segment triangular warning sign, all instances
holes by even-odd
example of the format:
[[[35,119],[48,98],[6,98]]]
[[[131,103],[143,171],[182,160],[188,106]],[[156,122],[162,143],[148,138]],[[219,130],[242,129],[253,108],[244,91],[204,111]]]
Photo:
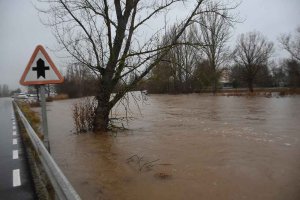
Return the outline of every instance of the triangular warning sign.
[[[45,49],[40,45],[38,45],[34,51],[20,80],[20,84],[25,86],[30,85],[36,85],[49,84],[62,83],[64,79],[49,56]]]

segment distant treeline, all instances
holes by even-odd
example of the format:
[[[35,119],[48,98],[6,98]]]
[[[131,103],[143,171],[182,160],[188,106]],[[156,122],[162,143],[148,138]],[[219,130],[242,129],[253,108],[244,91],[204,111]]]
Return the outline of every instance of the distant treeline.
[[[200,92],[209,90],[212,91],[212,83],[213,75],[209,66],[208,61],[201,61],[193,66],[189,73],[181,68],[177,68],[167,62],[160,62],[158,66],[151,72],[147,78],[142,80],[136,89],[139,90],[148,90],[149,93],[183,93]],[[286,59],[277,64],[272,62],[269,66],[262,66],[254,80],[254,87],[300,87],[300,63],[292,59]],[[73,67],[70,66],[67,71],[64,83],[56,85],[56,89],[57,93],[67,94],[70,98],[74,98],[86,96],[92,96],[96,94],[96,90],[97,78],[89,71],[86,68],[77,66]],[[236,64],[231,67],[223,69],[222,73],[218,74],[218,89],[231,87],[234,88],[248,88],[247,81],[244,79],[242,70]],[[122,85],[120,82],[118,89],[122,89]],[[226,82],[220,82],[222,79],[227,79]],[[135,77],[129,77],[132,79]]]
[[[91,72],[88,68],[75,64],[73,64],[68,67],[64,77],[64,82],[61,84],[56,85],[56,92],[59,94],[66,94],[71,98],[76,98],[86,96],[94,96],[96,93],[96,89],[97,79],[95,75],[91,73]]]
[[[10,91],[8,85],[4,84],[2,85],[0,85],[0,97],[6,97],[10,96]]]
[[[207,60],[195,64],[194,68],[188,75],[186,72],[179,69],[174,69],[167,63],[162,63],[152,71],[149,78],[140,84],[140,89],[145,89],[152,93],[185,93],[207,91],[213,91],[213,74]],[[262,66],[253,80],[253,87],[300,87],[300,63],[293,60],[284,60],[277,66],[273,63],[274,66]],[[238,65],[234,65],[231,67],[226,68],[214,76],[218,76],[218,82],[217,87],[218,89],[231,87],[234,88],[248,88],[248,82],[244,77],[243,72]],[[220,80],[222,79],[226,79],[222,82]]]
[[[267,38],[258,32],[250,32],[240,35],[233,50],[227,46],[229,31],[228,26],[224,26],[222,19],[214,16],[201,22],[211,29],[201,29],[192,26],[180,37],[177,45],[165,54],[163,47],[157,56],[164,55],[155,66],[132,90],[147,90],[151,93],[186,93],[208,91],[215,92],[222,88],[248,88],[251,93],[254,87],[300,87],[300,57],[299,53],[300,45],[300,27],[296,32],[294,36],[288,35],[282,35],[279,41],[283,49],[289,53],[291,57],[276,62],[270,59],[274,51],[273,43],[267,40]],[[69,66],[65,76],[65,82],[56,86],[56,92],[61,93],[68,94],[71,98],[96,95],[99,82],[99,73],[94,73],[89,67],[76,63]],[[129,72],[127,76],[119,81],[117,85],[114,89],[115,92],[123,90],[131,83],[138,79],[140,72],[127,63]],[[158,45],[163,46],[168,43],[172,35],[176,34],[177,28],[171,28],[169,32],[163,37],[162,42]]]
[[[8,97],[14,95],[16,93],[20,93],[21,91],[21,89],[17,88],[19,89],[14,90],[10,90],[8,85],[6,84],[1,85],[0,83],[0,97]]]

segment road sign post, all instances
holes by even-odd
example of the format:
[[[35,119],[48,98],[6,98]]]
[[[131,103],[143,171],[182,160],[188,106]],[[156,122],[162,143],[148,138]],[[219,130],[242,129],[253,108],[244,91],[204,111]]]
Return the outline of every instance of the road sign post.
[[[41,103],[42,124],[42,128],[44,136],[44,145],[50,153],[50,146],[48,132],[47,114],[46,109],[45,86],[47,84],[55,84],[63,82],[63,78],[56,67],[46,51],[41,45],[38,45],[34,51],[20,80],[20,84],[25,86],[34,85],[40,85]]]
[[[45,89],[45,85],[41,85],[40,87],[41,101],[41,107],[42,121],[42,125],[44,137],[44,144],[46,148],[48,151],[49,152],[50,152],[50,148],[48,132],[48,126],[47,115],[46,106]]]

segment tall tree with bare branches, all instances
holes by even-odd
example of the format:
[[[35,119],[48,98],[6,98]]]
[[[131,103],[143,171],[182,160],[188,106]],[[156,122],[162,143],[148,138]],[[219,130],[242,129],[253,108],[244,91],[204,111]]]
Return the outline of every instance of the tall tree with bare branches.
[[[191,77],[197,61],[201,60],[201,52],[196,48],[198,44],[195,38],[191,29],[187,29],[177,41],[181,43],[186,45],[178,45],[170,50],[168,54],[164,58],[162,61],[165,65],[172,69],[172,74],[167,78],[173,81],[174,93],[187,92],[191,92],[192,88],[191,87]],[[164,36],[166,41],[173,37],[176,33],[176,27],[174,27]],[[203,45],[202,43],[199,45]]]
[[[261,68],[266,65],[273,51],[273,43],[268,41],[263,35],[258,32],[249,32],[245,34],[241,34],[238,39],[237,44],[234,51],[234,59],[237,65],[240,69],[242,73],[243,79],[247,82],[248,86],[250,92],[253,92],[253,83],[256,76]]]
[[[159,28],[152,29],[150,25],[157,24],[157,19],[162,19],[170,9],[174,6],[186,2],[186,0],[156,0],[152,1],[144,0],[117,0],[111,1],[105,0],[101,1],[93,0],[40,0],[43,2],[47,2],[51,5],[49,9],[41,11],[49,15],[47,23],[52,27],[59,43],[79,63],[93,71],[98,78],[96,101],[97,99],[97,105],[94,122],[94,131],[97,132],[107,131],[109,123],[109,114],[114,105],[123,98],[126,93],[134,88],[140,80],[142,80],[164,57],[173,47],[179,45],[178,40],[186,29],[197,15],[202,13],[217,12],[217,10],[209,11],[204,6],[208,0],[194,0],[194,7],[183,21],[176,22],[176,34],[161,46],[160,40],[164,32],[164,27],[171,27],[164,24]],[[115,94],[113,94],[116,85],[121,82],[126,86]],[[134,79],[125,79],[134,72]]]
[[[198,42],[207,45],[202,45],[200,48],[204,53],[206,55],[206,59],[209,61],[209,65],[213,74],[211,74],[211,84],[213,93],[215,93],[217,89],[218,83],[221,73],[222,66],[229,60],[229,49],[227,45],[230,35],[230,28],[232,27],[234,20],[233,16],[230,16],[227,9],[222,9],[225,7],[220,3],[216,2],[212,2],[207,5],[207,10],[217,11],[215,12],[203,13],[197,16],[195,20],[194,34],[196,37]]]
[[[283,35],[279,38],[279,42],[280,42],[284,50],[285,50],[291,55],[292,59],[297,60],[295,61],[300,62],[300,27],[298,27],[294,35],[288,34]]]

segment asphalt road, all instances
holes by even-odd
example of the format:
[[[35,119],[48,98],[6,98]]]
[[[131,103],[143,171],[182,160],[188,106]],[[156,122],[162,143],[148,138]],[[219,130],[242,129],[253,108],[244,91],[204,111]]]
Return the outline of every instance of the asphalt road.
[[[15,117],[13,111],[12,102],[11,98],[0,98],[0,199],[11,200],[21,200],[36,199],[26,160],[22,142],[19,134],[19,130],[17,125],[15,121]]]

